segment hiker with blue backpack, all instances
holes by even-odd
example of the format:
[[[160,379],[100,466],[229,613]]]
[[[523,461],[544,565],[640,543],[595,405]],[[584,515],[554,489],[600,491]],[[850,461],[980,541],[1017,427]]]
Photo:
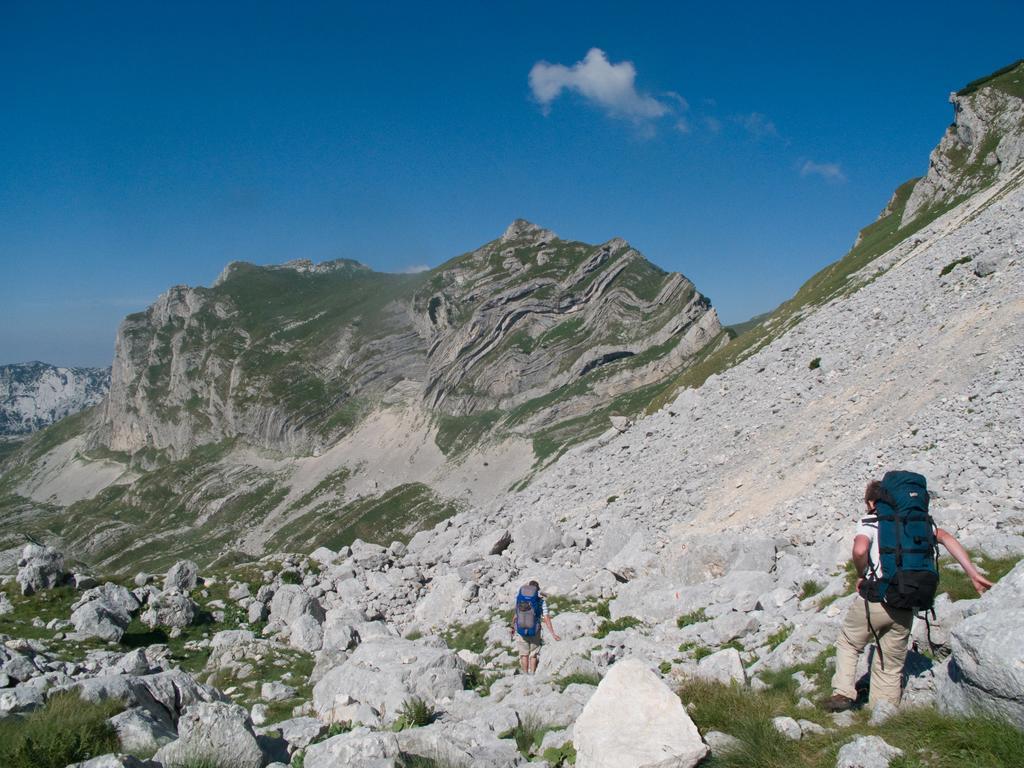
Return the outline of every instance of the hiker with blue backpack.
[[[517,595],[510,632],[510,636],[515,638],[516,651],[519,657],[521,670],[525,674],[534,674],[537,668],[540,649],[543,643],[541,624],[548,630],[555,641],[560,639],[553,627],[547,603],[541,595],[537,581],[531,581],[521,587]]]
[[[929,513],[929,497],[924,476],[913,472],[893,471],[867,484],[864,500],[869,513],[860,520],[853,545],[852,558],[858,574],[856,598],[845,616],[836,647],[836,670],[832,680],[833,695],[822,704],[827,711],[837,712],[851,709],[857,700],[856,671],[860,654],[873,637],[876,647],[870,671],[869,708],[884,701],[897,706],[902,696],[902,673],[915,612],[932,610],[939,579],[938,562],[938,544],[942,545],[964,570],[979,595],[993,585],[975,567],[966,551],[953,535],[935,525]]]

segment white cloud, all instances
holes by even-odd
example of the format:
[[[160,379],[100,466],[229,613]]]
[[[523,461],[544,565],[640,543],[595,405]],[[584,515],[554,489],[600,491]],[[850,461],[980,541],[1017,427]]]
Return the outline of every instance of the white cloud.
[[[805,160],[800,168],[800,175],[804,177],[815,175],[819,176],[829,182],[842,182],[846,181],[846,177],[839,163],[817,163],[810,160]]]
[[[638,122],[656,119],[674,112],[671,106],[649,95],[637,91],[635,83],[636,69],[632,62],[625,61],[612,65],[603,50],[592,48],[582,60],[570,67],[541,61],[534,64],[529,74],[529,84],[534,97],[546,114],[555,100],[565,91],[574,91],[601,108],[610,116],[628,119]],[[685,101],[680,96],[673,95],[685,107]]]
[[[753,112],[749,114],[737,116],[735,119],[752,136],[757,139],[777,136],[778,132],[774,123],[763,114],[758,112]]]
[[[414,274],[428,271],[432,268],[424,264],[419,264],[417,265],[411,265],[398,270],[397,274]]]
[[[716,134],[720,132],[722,127],[721,121],[717,118],[713,116],[705,116],[703,119],[705,126],[710,132]]]

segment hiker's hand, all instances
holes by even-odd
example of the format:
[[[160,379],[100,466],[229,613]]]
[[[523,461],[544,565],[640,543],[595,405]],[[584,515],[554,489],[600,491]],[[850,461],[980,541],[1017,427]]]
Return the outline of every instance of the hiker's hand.
[[[560,641],[560,636],[556,634],[553,633],[553,639],[556,641]]]
[[[980,596],[983,593],[993,586],[992,582],[991,582],[979,573],[971,574],[971,580],[972,584]]]
[[[859,594],[860,590],[862,584],[864,580],[862,576],[861,578],[858,578],[856,583],[855,590]]]

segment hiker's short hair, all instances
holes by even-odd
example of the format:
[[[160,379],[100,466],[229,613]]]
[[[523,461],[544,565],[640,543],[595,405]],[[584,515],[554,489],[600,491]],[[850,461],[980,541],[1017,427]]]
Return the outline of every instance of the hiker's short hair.
[[[871,480],[867,485],[865,489],[864,498],[865,502],[879,501],[883,499],[884,495],[884,492],[881,481],[877,480]]]
[[[539,589],[539,583],[535,580],[531,580],[528,584],[538,589]]]

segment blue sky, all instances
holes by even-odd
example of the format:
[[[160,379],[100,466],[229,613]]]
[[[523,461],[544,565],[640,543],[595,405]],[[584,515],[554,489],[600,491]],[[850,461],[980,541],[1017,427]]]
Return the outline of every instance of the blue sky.
[[[37,359],[71,365],[110,364],[117,321],[173,284],[209,284],[227,261],[355,258],[379,270],[398,271],[438,263],[496,237],[513,218],[526,217],[569,238],[595,242],[622,235],[656,264],[689,276],[731,323],[784,301],[813,272],[842,255],[900,182],[925,172],[928,154],[951,119],[948,91],[1023,56],[1024,3],[725,4],[576,2],[325,4],[99,3],[6,3],[0,8],[0,363]]]

